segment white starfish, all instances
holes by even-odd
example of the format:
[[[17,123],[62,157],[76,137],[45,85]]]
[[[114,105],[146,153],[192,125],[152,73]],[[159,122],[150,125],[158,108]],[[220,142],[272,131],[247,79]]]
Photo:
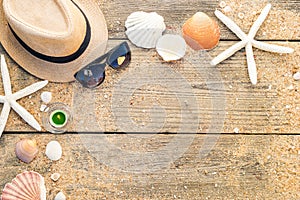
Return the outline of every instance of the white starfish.
[[[11,108],[15,110],[28,124],[34,128],[39,131],[41,131],[41,128],[39,124],[29,112],[25,109],[18,103],[15,101],[17,100],[33,93],[46,86],[48,82],[47,80],[38,82],[27,87],[13,94],[12,95],[11,84],[9,74],[5,60],[4,55],[1,55],[1,71],[3,84],[5,95],[6,96],[0,96],[0,103],[4,103],[0,117],[0,138],[4,130],[9,114]]]
[[[249,76],[251,81],[254,86],[257,82],[257,71],[253,53],[252,45],[253,46],[262,50],[277,53],[293,53],[294,51],[292,48],[279,46],[258,41],[254,39],[255,36],[260,27],[265,20],[271,8],[271,4],[267,4],[267,5],[262,11],[260,15],[251,28],[248,35],[245,34],[236,23],[235,23],[218,10],[215,11],[215,15],[232,31],[243,41],[241,41],[235,44],[223,52],[211,61],[211,65],[215,66],[216,65],[233,55],[236,52],[244,47],[246,48],[246,52]]]

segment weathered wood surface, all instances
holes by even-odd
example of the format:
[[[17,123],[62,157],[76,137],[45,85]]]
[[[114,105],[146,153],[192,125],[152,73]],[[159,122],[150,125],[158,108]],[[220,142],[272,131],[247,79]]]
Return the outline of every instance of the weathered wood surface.
[[[155,0],[156,1],[142,0],[138,1],[134,0],[129,0],[125,2],[118,0],[108,0],[110,1],[99,2],[107,21],[110,38],[126,38],[124,23],[126,19],[132,12],[137,11],[156,12],[165,18],[165,22],[168,28],[167,32],[180,32],[182,26],[186,20],[199,11],[207,13],[211,17],[215,18],[214,13],[215,9],[223,10],[219,5],[222,0],[189,0],[185,1]],[[267,3],[271,3],[273,5],[266,23],[264,23],[258,33],[256,38],[262,40],[299,40],[300,33],[299,32],[299,6],[300,2],[296,0],[263,0],[259,1],[239,0],[234,0],[230,1],[225,1],[232,9],[232,11],[226,14],[239,25],[243,31],[248,32],[252,23],[256,20],[262,9]],[[221,23],[219,23],[222,31],[222,39],[227,40],[238,39],[235,35]],[[242,13],[245,15],[243,19],[238,18],[238,13]],[[296,27],[293,31],[291,27]]]
[[[99,151],[88,149],[83,145],[85,136],[74,134],[54,135],[47,133],[30,134],[34,131],[15,113],[11,111],[4,135],[0,140],[0,188],[23,170],[36,170],[46,178],[48,199],[52,199],[58,191],[63,190],[69,199],[252,199],[300,199],[300,181],[300,140],[298,135],[300,131],[300,106],[299,83],[293,80],[292,75],[299,70],[300,62],[300,0],[266,0],[260,1],[234,0],[227,2],[233,10],[228,14],[246,33],[267,2],[271,2],[273,6],[268,18],[257,34],[257,39],[295,48],[295,52],[290,55],[278,55],[254,49],[254,53],[258,69],[258,86],[252,86],[248,78],[245,52],[242,50],[213,69],[206,66],[204,56],[209,60],[236,42],[237,38],[220,21],[222,39],[218,47],[208,52],[195,52],[190,49],[183,60],[172,64],[164,63],[154,50],[142,50],[131,45],[132,53],[132,63],[127,69],[119,71],[108,69],[105,83],[99,88],[92,91],[82,90],[77,83],[63,84],[51,83],[41,91],[20,100],[19,103],[32,113],[40,123],[42,113],[38,110],[41,104],[40,95],[42,91],[52,91],[54,102],[64,102],[73,108],[74,122],[69,131],[125,132],[137,130],[151,132],[193,132],[202,133],[218,131],[228,134],[219,137],[214,147],[205,158],[197,157],[207,135],[198,133],[186,152],[164,169],[155,172],[133,173],[118,170],[91,156]],[[117,0],[97,1],[106,18],[110,37],[108,44],[108,50],[126,39],[124,23],[128,15],[136,10],[155,11],[164,16],[167,27],[167,33],[180,33],[181,25],[197,11],[202,11],[214,18],[213,10],[220,9],[218,1],[193,0],[183,1],[155,1],[133,0],[123,1]],[[108,141],[125,151],[142,152],[153,152],[170,143],[175,136],[171,134],[149,135],[137,135],[132,139],[128,139],[129,135],[107,134]],[[40,148],[39,156],[29,165],[17,161],[14,152],[14,144],[23,138],[35,138]],[[14,92],[39,80],[28,74],[6,56],[11,77]],[[50,162],[44,154],[46,143],[55,139],[61,143],[64,151],[62,159],[57,162]],[[153,79],[157,82],[155,87],[150,80],[144,87],[135,88],[134,79],[141,82]],[[62,173],[62,178],[56,183],[51,182],[50,175],[55,172]],[[131,167],[138,164],[141,170],[144,166],[138,161],[132,163]],[[2,80],[0,79],[0,93],[3,94]],[[152,163],[154,167],[161,166],[162,162]],[[128,123],[127,129],[122,129],[122,123]],[[240,134],[233,134],[235,128],[239,128]],[[237,15],[241,12],[245,15],[242,20]],[[196,135],[189,134],[185,136],[187,140]],[[192,115],[186,115],[184,111],[190,111]],[[154,105],[161,106],[163,110],[157,109]],[[1,45],[0,52],[6,54]],[[29,134],[20,134],[25,131]]]
[[[300,179],[299,168],[299,155],[300,151],[299,144],[300,140],[299,136],[278,136],[232,135],[221,135],[211,152],[204,158],[199,157],[199,152],[207,135],[197,135],[192,144],[185,153],[167,167],[153,172],[133,173],[118,170],[103,164],[103,160],[98,160],[91,156],[82,144],[82,138],[89,135],[81,136],[76,134],[59,136],[45,134],[41,135],[28,134],[24,135],[8,134],[1,139],[0,144],[7,148],[1,148],[1,172],[0,186],[2,187],[13,178],[16,174],[25,170],[34,170],[39,172],[45,177],[48,196],[51,200],[57,192],[61,190],[71,199],[173,199],[294,199],[299,199],[299,183]],[[111,143],[117,145],[124,151],[154,152],[160,148],[162,142],[169,139],[171,135],[153,135],[146,143],[137,143],[135,139],[120,135],[105,135]],[[21,163],[14,155],[14,144],[21,138],[35,138],[40,148],[37,158],[30,164]],[[46,144],[53,139],[60,141],[64,150],[62,159],[56,162],[49,161],[44,153]],[[50,179],[50,175],[55,172],[61,173],[62,177],[55,183]],[[154,167],[159,165],[162,163],[154,163]],[[145,167],[141,165],[136,167],[141,169]],[[186,137],[193,137],[196,135],[187,135]],[[148,164],[146,159],[145,164]]]
[[[203,58],[202,53],[196,53],[190,50],[183,61],[171,64],[163,63],[154,50],[142,50],[131,45],[132,53],[132,63],[127,69],[119,71],[108,69],[105,83],[95,90],[78,90],[78,83],[64,84],[51,83],[39,92],[20,100],[20,104],[27,108],[41,124],[42,112],[38,109],[41,105],[40,95],[42,91],[51,91],[53,95],[53,102],[63,102],[71,106],[75,117],[84,118],[91,114],[95,115],[94,119],[99,125],[95,131],[126,131],[118,128],[116,117],[123,119],[128,115],[127,120],[131,117],[138,125],[149,124],[151,107],[155,105],[161,106],[166,112],[167,122],[161,132],[178,132],[178,126],[182,119],[181,112],[185,109],[181,103],[188,101],[196,100],[198,103],[192,102],[190,109],[198,113],[197,117],[200,122],[200,126],[192,131],[206,133],[212,121],[212,117],[216,112],[220,114],[220,119],[213,122],[220,126],[224,123],[224,127],[219,129],[221,132],[232,133],[235,128],[239,128],[241,132],[250,133],[298,133],[299,129],[300,105],[299,83],[293,80],[292,75],[299,69],[300,61],[300,47],[298,42],[274,42],[278,44],[295,48],[296,52],[291,55],[282,55],[256,50],[254,52],[258,69],[258,78],[259,82],[257,86],[252,86],[248,76],[245,51],[237,52],[235,56],[223,62],[215,68],[205,65],[206,62],[236,42],[221,42],[219,46],[212,52],[205,53]],[[9,62],[13,91],[18,91],[26,85],[39,81],[25,72],[13,62]],[[25,123],[16,113],[12,111],[5,131],[32,131],[31,127]],[[121,40],[110,40],[108,49],[122,42]],[[136,82],[144,82],[148,86],[137,87]],[[154,126],[159,127],[164,120],[159,119]],[[80,131],[77,124],[69,131]],[[90,112],[81,113],[87,106]],[[195,124],[196,120],[191,119],[188,123]],[[218,107],[213,107],[215,101],[219,102]],[[117,106],[123,109],[113,110]],[[186,81],[186,85],[182,84],[182,80]],[[0,91],[3,92],[2,83],[1,84]],[[291,84],[294,89],[288,89]],[[164,74],[157,74],[159,70]],[[87,121],[86,127],[91,124]],[[211,56],[206,61],[206,56]],[[163,117],[162,113],[157,117]],[[89,94],[92,98],[85,96]],[[158,131],[155,129],[147,131]],[[153,111],[159,114],[158,110]]]

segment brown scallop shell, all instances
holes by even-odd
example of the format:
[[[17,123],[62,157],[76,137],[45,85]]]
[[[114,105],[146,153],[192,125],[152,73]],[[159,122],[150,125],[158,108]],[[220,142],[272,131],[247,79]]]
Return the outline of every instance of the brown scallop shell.
[[[213,49],[219,43],[220,37],[220,29],[218,23],[203,12],[197,12],[194,16],[187,20],[183,26],[182,30],[183,32],[183,36],[188,45],[195,50],[199,50],[203,49],[208,50]]]
[[[38,153],[38,148],[35,140],[25,139],[24,139],[20,141],[16,144],[16,147],[15,152],[17,157],[22,161],[26,163],[29,163],[35,158]]]
[[[2,194],[0,198],[2,200],[46,200],[46,190],[45,186],[44,179],[39,173],[31,171],[26,171],[20,174],[19,174],[13,179],[11,183],[6,184],[3,190]]]

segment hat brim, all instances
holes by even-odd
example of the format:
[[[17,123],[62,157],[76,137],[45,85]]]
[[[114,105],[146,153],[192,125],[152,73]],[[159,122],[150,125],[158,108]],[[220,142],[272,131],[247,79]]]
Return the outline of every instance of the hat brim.
[[[108,34],[106,22],[104,16],[96,2],[92,0],[73,0],[80,8],[85,14],[90,24],[91,32],[91,38],[88,46],[84,52],[78,58],[73,61],[67,63],[59,64],[45,61],[34,56],[25,49],[14,36],[9,27],[3,10],[3,0],[0,0],[0,41],[2,45],[6,51],[14,61],[31,74],[39,78],[48,80],[52,82],[69,82],[74,81],[74,74],[87,64],[103,54],[106,48],[108,38]]]

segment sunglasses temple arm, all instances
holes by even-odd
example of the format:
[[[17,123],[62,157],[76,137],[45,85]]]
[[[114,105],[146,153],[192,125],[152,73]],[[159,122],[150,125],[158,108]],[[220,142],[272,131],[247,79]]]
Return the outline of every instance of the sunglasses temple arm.
[[[123,43],[113,48],[103,55],[97,58],[86,66],[90,65],[99,64],[103,61],[103,60],[107,58],[110,53],[111,55],[111,51],[112,52],[118,48],[119,46],[123,44]],[[105,60],[106,65],[107,64],[107,60]]]

